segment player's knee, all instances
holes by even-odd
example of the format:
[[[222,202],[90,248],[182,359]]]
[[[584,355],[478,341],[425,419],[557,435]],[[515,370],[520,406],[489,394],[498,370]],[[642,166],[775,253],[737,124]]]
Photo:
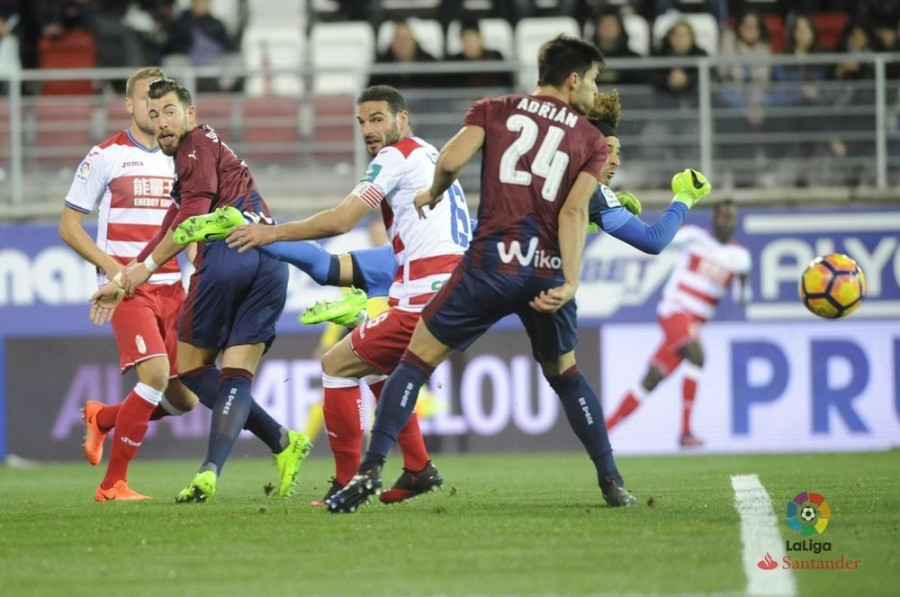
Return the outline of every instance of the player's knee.
[[[155,389],[163,392],[167,390],[169,383],[169,377],[170,373],[168,359],[154,358],[140,363],[136,366],[138,381]]]
[[[340,368],[341,364],[335,350],[332,348],[327,351],[323,356],[321,361],[323,374],[331,376],[340,376]]]
[[[665,375],[661,370],[654,366],[647,371],[642,383],[643,388],[648,392],[654,390],[660,382],[664,379]]]
[[[702,367],[704,364],[705,356],[701,345],[697,342],[693,342],[683,347],[682,354],[686,360],[698,367]]]
[[[194,409],[198,403],[198,397],[180,381],[176,380],[172,380],[165,394],[166,398],[170,404],[180,411],[184,412],[188,412]]]

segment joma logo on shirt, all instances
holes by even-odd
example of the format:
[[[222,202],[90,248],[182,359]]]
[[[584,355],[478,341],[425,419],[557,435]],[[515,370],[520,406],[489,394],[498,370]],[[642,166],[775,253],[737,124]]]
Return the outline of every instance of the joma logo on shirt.
[[[530,266],[542,269],[561,269],[561,257],[552,255],[541,249],[538,249],[538,238],[534,236],[529,243],[527,251],[523,254],[521,244],[517,240],[511,242],[508,246],[502,241],[497,243],[497,247],[500,258],[504,263],[510,263],[515,259],[521,266]]]
[[[139,167],[143,167],[144,165],[142,161],[126,161],[128,162],[123,162],[122,167],[122,168]]]

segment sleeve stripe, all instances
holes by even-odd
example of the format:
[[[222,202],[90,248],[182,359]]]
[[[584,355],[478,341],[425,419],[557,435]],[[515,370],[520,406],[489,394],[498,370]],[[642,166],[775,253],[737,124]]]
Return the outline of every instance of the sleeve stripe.
[[[84,208],[68,201],[65,201],[65,206],[81,213],[90,214],[92,210],[88,209],[84,209]]]
[[[378,207],[384,197],[378,190],[371,186],[368,186],[363,192],[359,194],[359,197],[370,207],[374,209]]]

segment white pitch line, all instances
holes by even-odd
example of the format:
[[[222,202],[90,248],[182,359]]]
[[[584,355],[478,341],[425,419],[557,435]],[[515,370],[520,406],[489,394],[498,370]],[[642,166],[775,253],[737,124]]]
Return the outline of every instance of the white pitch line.
[[[747,595],[787,596],[796,596],[796,583],[791,570],[782,570],[781,565],[785,551],[770,497],[755,474],[730,476],[735,495],[735,507],[740,517],[740,531],[742,547],[742,559],[747,581]],[[756,565],[768,554],[779,564],[774,570],[763,570]]]

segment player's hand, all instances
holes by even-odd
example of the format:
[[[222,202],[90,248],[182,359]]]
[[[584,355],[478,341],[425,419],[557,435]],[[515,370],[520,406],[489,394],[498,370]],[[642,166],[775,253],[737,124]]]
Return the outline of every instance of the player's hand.
[[[91,307],[89,317],[92,323],[96,326],[101,326],[106,322],[111,320],[115,309],[125,296],[125,290],[112,280],[94,293],[90,299],[93,303]]]
[[[425,189],[416,194],[414,200],[414,204],[420,218],[421,219],[427,219],[424,209],[427,205],[431,210],[442,200],[444,195],[443,193],[436,198],[432,197],[430,189]]]
[[[616,196],[622,206],[631,213],[636,216],[640,216],[642,212],[642,207],[640,202],[636,196],[629,192],[625,191],[616,192]]]
[[[703,174],[696,170],[689,168],[674,174],[671,183],[671,189],[675,196],[672,201],[684,203],[689,209],[711,192],[711,184]]]
[[[277,240],[275,231],[273,226],[261,224],[251,224],[235,227],[229,233],[227,239],[227,243],[230,248],[236,249],[241,253],[245,252],[255,247],[267,245]]]
[[[557,311],[574,297],[575,293],[576,287],[566,281],[563,285],[545,290],[529,302],[529,306],[536,311],[542,313],[552,313]]]
[[[133,297],[136,287],[150,279],[151,274],[150,270],[142,263],[133,262],[113,278],[113,282],[122,288],[127,296]]]

